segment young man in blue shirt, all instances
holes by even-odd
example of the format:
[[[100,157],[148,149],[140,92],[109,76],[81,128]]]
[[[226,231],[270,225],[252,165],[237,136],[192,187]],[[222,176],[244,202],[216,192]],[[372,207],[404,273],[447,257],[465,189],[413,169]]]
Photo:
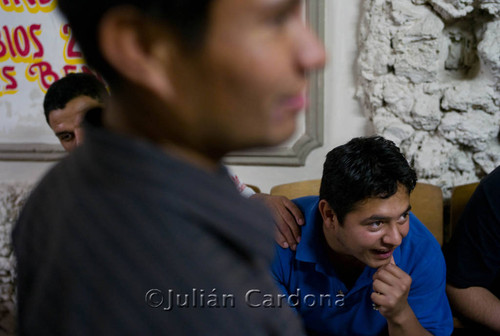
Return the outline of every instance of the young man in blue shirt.
[[[416,183],[416,174],[394,143],[380,137],[356,138],[328,153],[324,167],[319,197],[315,196],[300,198],[295,201],[304,214],[306,222],[302,229],[302,239],[295,252],[277,247],[277,254],[272,266],[273,276],[284,293],[279,304],[289,304],[296,309],[309,333],[315,335],[450,335],[453,329],[452,315],[445,292],[446,268],[439,244],[425,227],[410,211],[410,194]]]

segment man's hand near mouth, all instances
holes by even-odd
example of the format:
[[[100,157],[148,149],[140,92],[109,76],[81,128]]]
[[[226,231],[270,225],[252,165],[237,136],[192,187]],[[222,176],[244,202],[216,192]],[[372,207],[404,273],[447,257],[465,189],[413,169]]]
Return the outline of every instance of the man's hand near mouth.
[[[389,263],[379,268],[373,277],[373,291],[371,298],[374,304],[373,308],[377,310],[387,319],[388,325],[389,335],[430,335],[419,323],[412,309],[408,303],[408,296],[412,281],[411,277],[396,265],[392,255]]]

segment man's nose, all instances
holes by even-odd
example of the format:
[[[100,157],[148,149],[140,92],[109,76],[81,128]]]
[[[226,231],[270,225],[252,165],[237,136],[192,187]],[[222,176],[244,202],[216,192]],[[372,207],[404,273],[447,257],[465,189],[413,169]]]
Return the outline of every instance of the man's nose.
[[[304,25],[300,34],[296,37],[298,40],[296,52],[297,52],[298,61],[301,67],[305,73],[316,70],[322,69],[325,65],[327,56],[326,55],[326,51],[323,43],[319,39],[315,33],[309,27]]]
[[[392,224],[390,224],[383,238],[383,242],[386,244],[394,246],[398,246],[401,244],[403,237],[400,231],[399,225],[396,223]]]
[[[75,129],[75,140],[76,146],[78,146],[82,144],[84,139],[84,135],[83,128],[80,127]]]

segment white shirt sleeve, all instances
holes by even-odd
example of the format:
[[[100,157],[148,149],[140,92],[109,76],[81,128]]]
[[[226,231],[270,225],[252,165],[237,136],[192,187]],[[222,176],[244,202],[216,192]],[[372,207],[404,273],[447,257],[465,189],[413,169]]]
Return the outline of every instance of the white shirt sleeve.
[[[255,191],[247,186],[243,183],[240,180],[236,174],[229,169],[228,168],[228,172],[231,178],[235,184],[237,189],[240,193],[243,196],[247,198],[255,194]]]

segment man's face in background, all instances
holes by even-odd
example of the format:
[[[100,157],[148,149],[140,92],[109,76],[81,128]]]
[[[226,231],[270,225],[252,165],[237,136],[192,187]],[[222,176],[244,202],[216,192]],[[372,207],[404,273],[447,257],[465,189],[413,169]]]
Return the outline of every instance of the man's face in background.
[[[95,99],[87,96],[79,96],[69,101],[63,108],[50,111],[48,119],[50,127],[58,138],[61,144],[67,152],[70,152],[83,142],[84,135],[81,126],[82,120],[86,112],[94,108],[103,106],[102,103]]]

